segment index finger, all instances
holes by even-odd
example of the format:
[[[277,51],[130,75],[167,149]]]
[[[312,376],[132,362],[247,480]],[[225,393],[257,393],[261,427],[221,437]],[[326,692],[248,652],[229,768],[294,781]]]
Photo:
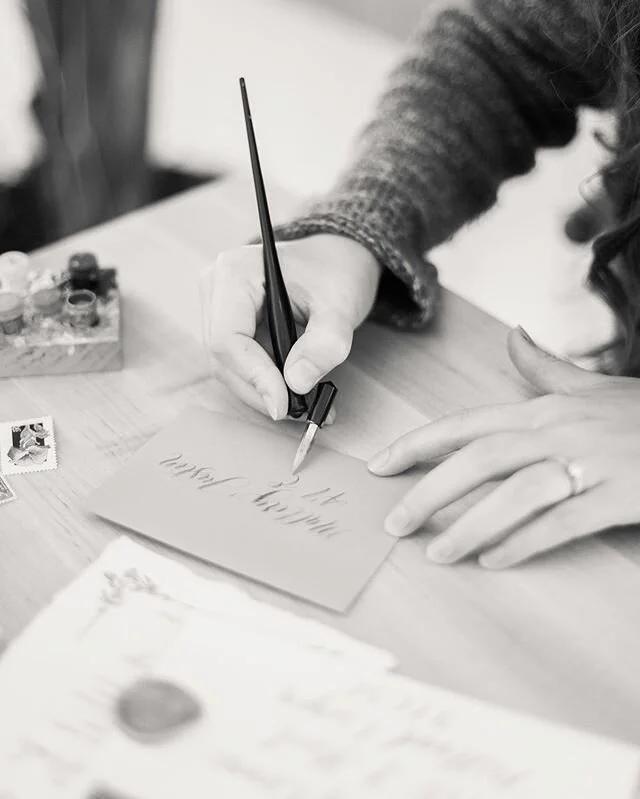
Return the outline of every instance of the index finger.
[[[443,417],[422,427],[404,434],[383,451],[376,454],[369,462],[369,469],[376,474],[383,476],[398,474],[419,463],[449,455],[477,438],[495,433],[521,431],[530,427],[531,407],[528,401],[466,409]]]
[[[226,370],[237,375],[240,379],[254,388],[264,398],[267,409],[274,411],[277,419],[286,416],[288,405],[288,396],[284,379],[267,353],[254,339],[262,308],[262,290],[258,277],[254,280],[243,270],[238,269],[234,275],[231,269],[224,267],[207,270],[202,277],[202,332],[205,345],[212,358]]]

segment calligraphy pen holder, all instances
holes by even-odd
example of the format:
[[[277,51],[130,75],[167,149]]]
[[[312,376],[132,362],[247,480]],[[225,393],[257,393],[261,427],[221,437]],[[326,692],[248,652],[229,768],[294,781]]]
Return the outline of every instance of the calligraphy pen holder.
[[[57,272],[53,269],[30,269],[28,255],[12,251],[0,256],[0,377],[64,374],[118,370],[123,366],[120,300],[116,269],[100,267],[92,253],[73,254],[65,268]]]

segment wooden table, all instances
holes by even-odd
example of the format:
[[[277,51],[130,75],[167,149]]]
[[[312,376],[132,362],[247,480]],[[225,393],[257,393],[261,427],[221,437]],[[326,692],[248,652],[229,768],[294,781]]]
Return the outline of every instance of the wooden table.
[[[249,238],[256,229],[254,200],[249,182],[212,185],[63,242],[36,255],[38,262],[58,263],[80,248],[94,250],[105,264],[118,265],[124,304],[126,369],[116,373],[4,380],[0,394],[1,420],[51,414],[55,420],[59,470],[13,478],[19,500],[0,508],[0,626],[12,637],[118,534],[111,526],[88,515],[85,497],[177,412],[194,403],[249,416],[211,378],[200,341],[199,272],[216,254]],[[417,537],[401,541],[348,616],[335,615],[185,557],[193,570],[243,585],[254,596],[328,623],[356,637],[395,652],[404,674],[503,705],[640,744],[640,539],[628,533],[593,539],[505,573],[486,572],[472,562],[452,567],[436,567],[424,557],[425,540],[457,510],[453,508]],[[392,435],[418,424],[423,416],[433,417],[458,408],[525,397],[527,390],[509,364],[505,349],[506,330],[500,323],[446,291],[440,318],[429,334],[403,334],[368,325],[357,336],[349,366],[342,370],[340,418],[326,439],[365,457]],[[272,199],[276,218],[291,209],[292,201],[275,193]]]

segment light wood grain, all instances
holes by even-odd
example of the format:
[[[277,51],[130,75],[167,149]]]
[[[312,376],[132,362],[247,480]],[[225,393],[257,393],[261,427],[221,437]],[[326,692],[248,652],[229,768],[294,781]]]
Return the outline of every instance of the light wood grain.
[[[200,338],[198,273],[217,253],[252,236],[256,227],[254,200],[249,182],[235,182],[204,188],[61,243],[35,256],[42,264],[62,261],[80,248],[96,252],[102,263],[118,266],[124,313],[124,368],[121,372],[3,380],[0,393],[0,419],[52,414],[56,424],[59,470],[13,478],[18,500],[0,509],[0,622],[9,636],[16,635],[45,603],[104,548],[119,532],[85,512],[85,497],[163,425],[193,403],[251,417],[210,378]],[[454,507],[438,517],[423,534],[401,542],[347,617],[333,615],[186,557],[181,558],[198,572],[239,584],[266,601],[324,621],[356,637],[395,652],[408,675],[506,706],[640,744],[640,541],[630,533],[595,538],[512,571],[488,574],[472,562],[454,567],[436,567],[424,558],[425,541],[460,510]],[[505,355],[506,328],[456,296],[446,293],[440,317],[430,333],[406,335],[366,325],[357,336],[350,364],[339,373],[341,396],[336,425],[323,433],[327,441],[364,457],[391,436],[428,418],[465,406],[511,401],[528,395]],[[270,188],[276,218],[288,212],[293,203]]]

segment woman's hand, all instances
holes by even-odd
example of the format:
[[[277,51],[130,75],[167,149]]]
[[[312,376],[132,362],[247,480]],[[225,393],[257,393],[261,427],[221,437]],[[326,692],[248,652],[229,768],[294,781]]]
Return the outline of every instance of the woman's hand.
[[[350,350],[354,331],[372,310],[382,269],[371,253],[356,241],[336,235],[317,235],[278,245],[281,267],[297,323],[306,323],[306,330],[292,348],[285,365],[285,379],[295,393],[306,394],[330,371],[346,359]],[[264,271],[261,246],[250,246],[224,253],[202,275],[203,333],[217,376],[247,404],[277,420],[287,416],[288,396],[284,380],[271,358],[255,339],[261,318],[264,299]]]
[[[397,537],[411,534],[436,512],[492,480],[501,482],[428,545],[427,555],[439,563],[451,563],[480,552],[479,563],[488,568],[505,568],[569,541],[614,527],[640,523],[640,379],[613,377],[590,373],[541,351],[520,331],[514,331],[509,338],[510,355],[518,370],[546,396],[513,404],[473,409],[447,416],[401,437],[369,462],[369,470],[382,477],[399,473],[418,463],[445,458],[412,488],[386,518],[386,530]]]

